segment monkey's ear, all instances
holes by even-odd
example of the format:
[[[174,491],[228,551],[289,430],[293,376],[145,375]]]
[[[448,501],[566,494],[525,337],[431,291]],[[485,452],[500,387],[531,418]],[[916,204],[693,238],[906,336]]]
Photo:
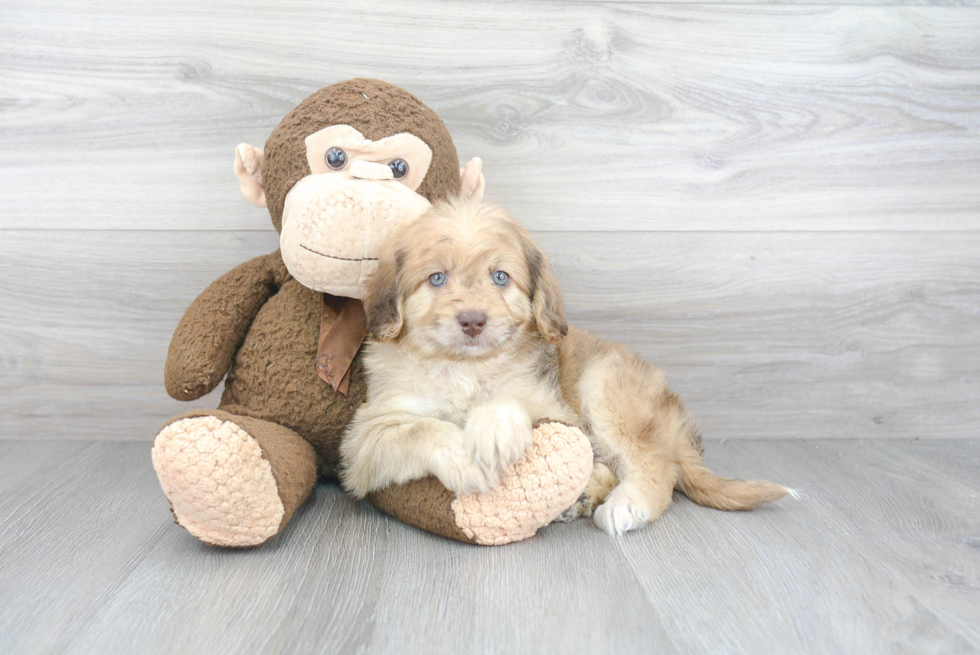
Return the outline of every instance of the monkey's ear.
[[[461,185],[461,197],[468,199],[473,199],[479,202],[483,200],[485,185],[485,180],[482,171],[482,160],[475,156],[460,169]]]
[[[404,324],[401,295],[399,290],[398,275],[399,261],[404,257],[403,253],[392,253],[389,251],[379,254],[379,266],[367,281],[367,292],[364,302],[367,326],[367,332],[379,342],[391,341],[400,335]]]
[[[524,245],[525,254],[531,280],[531,295],[533,319],[540,334],[549,342],[556,343],[568,333],[568,326],[564,313],[564,303],[559,283],[551,270],[547,259],[539,248],[532,242],[526,241]]]
[[[264,151],[244,143],[237,145],[234,171],[240,182],[241,194],[252,204],[259,207],[266,207],[267,203],[262,181],[262,173],[264,161]]]

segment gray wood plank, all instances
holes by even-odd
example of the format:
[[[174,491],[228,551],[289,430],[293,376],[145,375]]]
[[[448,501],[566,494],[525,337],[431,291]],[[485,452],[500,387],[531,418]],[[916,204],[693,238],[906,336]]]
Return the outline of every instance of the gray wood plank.
[[[129,653],[137,643],[141,652],[342,653],[610,652],[757,653],[968,653],[980,650],[980,447],[975,440],[895,441],[724,442],[708,444],[708,464],[728,475],[772,478],[801,488],[804,497],[750,513],[725,513],[698,507],[680,496],[655,525],[617,540],[606,536],[587,521],[551,526],[531,540],[499,549],[465,546],[416,531],[340,494],[335,487],[321,486],[284,534],[262,548],[240,551],[204,547],[172,523],[151,468],[145,443],[0,441],[0,466],[11,464],[30,474],[0,489],[0,652]]]
[[[153,475],[146,443],[120,449],[109,444],[56,442],[61,446],[60,454],[50,455],[16,486],[0,491],[0,580],[4,601],[0,607],[0,653],[55,653],[59,639],[70,639],[82,628],[113,586],[125,579],[165,530],[169,521],[166,501],[161,494],[150,493],[148,473]],[[3,442],[4,456],[26,465],[31,450],[16,442]],[[48,443],[30,448],[49,449]]]
[[[397,531],[385,585],[376,613],[376,623],[384,628],[373,631],[370,652],[539,652],[559,655],[564,653],[635,652],[679,653],[668,625],[631,573],[622,553],[600,532],[584,521],[572,535],[563,525],[549,528],[539,538],[503,549],[464,549],[415,531]],[[419,551],[427,554],[423,561],[415,555]]]
[[[980,248],[972,232],[958,235],[922,234],[652,234],[541,236],[561,275],[572,322],[629,346],[666,370],[673,387],[689,403],[707,436],[715,438],[777,438],[974,436],[980,433],[980,406],[975,402],[980,364],[980,271],[976,254]]]
[[[269,219],[240,198],[230,172],[233,148],[240,140],[261,144],[277,121],[303,97],[328,82],[359,75],[381,77],[405,86],[430,103],[447,121],[463,158],[479,155],[485,159],[491,197],[504,201],[539,230],[976,230],[980,197],[980,108],[977,104],[979,10],[975,7],[856,7],[684,4],[382,2],[243,5],[226,0],[206,4],[117,2],[5,2],[0,19],[0,82],[5,110],[0,116],[0,228],[265,229]]]
[[[366,624],[379,597],[380,578],[386,565],[385,518],[376,514],[363,519],[359,508],[335,488],[320,488],[311,503],[295,517],[293,526],[265,548],[245,552],[204,547],[178,526],[168,525],[166,535],[135,572],[125,578],[96,609],[82,633],[60,643],[66,653],[102,653],[125,644],[141,643],[148,653],[234,652],[239,653],[266,653],[353,652],[363,644]]]
[[[965,536],[978,534],[978,454],[973,445],[943,444],[971,467],[951,475],[946,457],[921,442],[846,442],[811,441],[707,444],[708,464],[730,475],[775,478],[800,489],[803,499],[795,508],[785,504],[754,513],[723,516],[724,537],[720,538],[716,517],[683,500],[662,520],[654,545],[644,539],[624,540],[623,547],[634,570],[648,572],[641,578],[649,596],[674,627],[677,638],[687,652],[757,653],[762,652],[893,653],[974,652],[980,643],[978,591],[980,556]],[[705,615],[744,618],[737,633],[704,629]],[[715,573],[722,566],[740,572],[727,582]],[[773,649],[773,636],[778,631],[782,644]],[[710,596],[701,592],[701,584],[713,587]],[[678,567],[676,557],[683,553],[687,559]]]
[[[980,235],[973,233],[773,233],[660,233],[594,234],[536,233],[560,274],[572,322],[630,346],[668,371],[670,382],[693,409],[707,438],[964,437],[980,434],[980,406],[976,403],[980,352]],[[276,248],[275,233],[66,231],[6,231],[0,256],[0,436],[28,438],[43,434],[77,438],[148,439],[165,419],[190,406],[168,399],[162,386],[162,371],[170,336],[187,304],[211,281],[241,261]],[[215,406],[214,395],[191,406]]]

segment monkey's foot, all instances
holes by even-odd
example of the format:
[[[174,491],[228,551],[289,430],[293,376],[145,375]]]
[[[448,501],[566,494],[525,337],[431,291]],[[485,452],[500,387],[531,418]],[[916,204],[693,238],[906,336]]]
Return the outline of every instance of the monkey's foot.
[[[451,502],[456,524],[473,542],[483,545],[499,545],[525,539],[535,534],[538,529],[554,521],[582,495],[590,478],[593,466],[593,451],[588,438],[578,429],[558,423],[540,425],[534,432],[533,443],[519,460],[504,473],[497,487],[487,492],[461,495]]]
[[[169,423],[156,436],[152,452],[153,463],[163,490],[171,504],[176,522],[199,539],[211,545],[237,547],[254,546],[263,543],[278,533],[299,505],[309,496],[316,479],[315,458],[311,447],[296,434],[280,426],[216,410],[212,413],[197,412]]]

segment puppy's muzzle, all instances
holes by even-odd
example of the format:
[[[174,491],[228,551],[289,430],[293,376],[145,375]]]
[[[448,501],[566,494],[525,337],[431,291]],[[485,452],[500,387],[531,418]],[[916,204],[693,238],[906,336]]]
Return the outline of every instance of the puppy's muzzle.
[[[481,334],[487,322],[487,317],[486,313],[477,311],[464,311],[459,314],[457,319],[464,333],[471,337],[475,337]]]

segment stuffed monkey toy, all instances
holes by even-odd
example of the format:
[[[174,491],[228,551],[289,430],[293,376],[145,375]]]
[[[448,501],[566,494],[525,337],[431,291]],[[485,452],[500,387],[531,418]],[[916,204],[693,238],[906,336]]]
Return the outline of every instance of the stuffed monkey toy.
[[[280,533],[314,488],[318,477],[336,477],[343,429],[365,397],[366,383],[358,352],[365,337],[365,317],[361,299],[381,245],[391,231],[418,218],[434,201],[458,194],[482,196],[484,182],[479,158],[460,169],[454,144],[442,120],[416,97],[397,87],[377,80],[355,79],[328,86],[305,99],[279,123],[261,150],[243,143],[236,149],[235,170],[244,196],[255,205],[267,207],[280,238],[280,249],[242,264],[213,282],[186,310],[172,338],[165,367],[165,388],[174,399],[193,402],[227,379],[218,410],[197,409],[170,419],[154,438],[152,461],[177,523],[206,544],[241,547],[259,545]],[[469,543],[501,544],[529,537],[572,505],[583,492],[592,469],[592,447],[580,431],[555,423],[537,427],[533,444],[491,492],[456,497],[432,477],[394,486],[372,495],[368,500],[389,515],[431,532]]]

